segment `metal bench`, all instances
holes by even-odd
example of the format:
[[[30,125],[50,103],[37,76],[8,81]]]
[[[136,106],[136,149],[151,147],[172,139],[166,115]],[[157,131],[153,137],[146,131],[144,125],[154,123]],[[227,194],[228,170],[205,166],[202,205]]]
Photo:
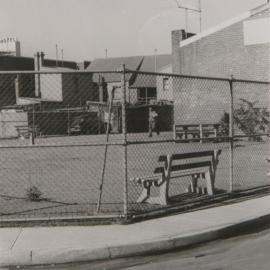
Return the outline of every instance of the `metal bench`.
[[[36,136],[40,136],[41,134],[40,128],[38,126],[32,127],[30,127],[25,125],[23,126],[16,126],[16,128],[18,133],[18,137],[29,138],[30,136],[30,134],[34,133],[35,138]]]
[[[170,180],[174,178],[180,178],[186,176],[191,176],[190,184],[187,188],[188,192],[199,193],[205,193],[203,189],[198,187],[198,180],[200,179],[206,182],[206,188],[207,194],[212,195],[214,194],[214,185],[219,155],[221,154],[221,150],[209,150],[211,151],[194,152],[159,156],[158,161],[163,163],[163,166],[155,168],[153,176],[131,178],[131,181],[143,187],[141,194],[137,200],[138,203],[146,202],[152,204],[168,205],[169,197],[168,195]],[[155,197],[151,197],[151,187],[153,186],[159,187],[159,195]]]
[[[218,129],[220,125],[216,123],[214,124],[175,124],[173,129],[174,133],[174,140],[183,139],[188,140],[190,134],[192,138],[196,138],[200,139],[201,144],[203,142],[202,138],[208,137],[213,134],[213,138],[216,139],[218,135]]]
[[[18,137],[29,138],[30,134],[29,131],[29,127],[27,126],[17,126],[16,128],[18,133]]]

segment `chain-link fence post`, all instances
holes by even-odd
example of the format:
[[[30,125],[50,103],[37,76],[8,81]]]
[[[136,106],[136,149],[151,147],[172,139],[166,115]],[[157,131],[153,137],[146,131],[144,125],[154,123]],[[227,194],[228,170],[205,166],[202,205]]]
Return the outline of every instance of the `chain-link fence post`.
[[[15,80],[15,91],[16,103],[18,106],[19,102],[19,92],[20,94],[19,85],[20,76],[21,75],[17,74]]]
[[[99,193],[96,212],[99,213],[101,204],[103,189],[105,174],[107,159],[108,147],[109,141],[110,127],[112,110],[112,106],[114,98],[114,93],[116,88],[113,88],[111,92],[111,97],[109,103],[109,107],[107,124],[106,131],[106,141],[104,154],[104,158],[103,163],[101,180],[99,188]]]
[[[32,108],[32,129],[30,129],[29,136],[29,143],[30,145],[34,145],[35,143],[35,107],[33,103]]]
[[[232,75],[230,81],[229,79],[230,91],[230,111],[229,128],[230,154],[230,176],[229,191],[232,192],[233,192],[234,177],[234,137],[234,102],[233,83],[234,79]]]
[[[121,84],[122,92],[122,131],[124,142],[124,199],[124,207],[123,212],[124,210],[124,216],[127,217],[128,211],[128,192],[127,173],[127,128],[126,109],[126,81],[125,66],[123,63],[122,70]]]
[[[70,136],[70,112],[69,103],[67,106],[67,112],[68,116],[67,114],[68,120],[68,129],[67,127],[68,132],[68,136]]]

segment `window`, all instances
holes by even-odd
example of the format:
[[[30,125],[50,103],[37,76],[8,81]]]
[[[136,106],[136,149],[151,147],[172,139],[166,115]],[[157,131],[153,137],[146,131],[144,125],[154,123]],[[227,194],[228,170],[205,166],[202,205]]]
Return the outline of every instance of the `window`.
[[[164,78],[163,79],[163,91],[168,91],[169,89],[169,79],[170,78],[166,77]]]

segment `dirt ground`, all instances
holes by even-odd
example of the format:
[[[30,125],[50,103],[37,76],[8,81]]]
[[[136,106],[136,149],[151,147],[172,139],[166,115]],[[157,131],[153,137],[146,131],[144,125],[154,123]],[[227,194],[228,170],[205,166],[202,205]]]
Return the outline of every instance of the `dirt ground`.
[[[99,195],[99,189],[101,182],[105,148],[104,144],[105,140],[104,134],[84,136],[37,138],[35,147],[24,147],[28,145],[28,140],[6,140],[0,142],[0,212],[1,218],[14,217],[64,216],[71,215],[90,215],[94,212]],[[230,174],[230,152],[228,143],[215,143],[211,142],[200,144],[199,142],[185,143],[160,142],[164,140],[172,139],[172,134],[166,132],[160,136],[149,139],[146,134],[132,134],[128,136],[128,141],[147,141],[147,144],[132,144],[127,147],[127,179],[153,174],[153,170],[158,164],[158,156],[166,154],[208,150],[213,149],[222,149],[216,177],[215,187],[222,190],[228,190]],[[244,189],[269,184],[269,166],[265,160],[269,155],[269,140],[262,142],[255,142],[239,141],[235,143],[233,168],[235,189]],[[123,209],[124,187],[125,178],[124,159],[125,148],[121,145],[109,145],[108,149],[102,193],[101,208],[101,213],[121,213]],[[170,182],[170,196],[176,195],[184,192],[189,179],[177,179]],[[135,204],[142,188],[128,181],[128,198],[130,205]],[[42,192],[42,200],[33,202],[26,198],[27,189],[34,185]],[[109,143],[119,143],[123,142],[121,135],[110,135]]]

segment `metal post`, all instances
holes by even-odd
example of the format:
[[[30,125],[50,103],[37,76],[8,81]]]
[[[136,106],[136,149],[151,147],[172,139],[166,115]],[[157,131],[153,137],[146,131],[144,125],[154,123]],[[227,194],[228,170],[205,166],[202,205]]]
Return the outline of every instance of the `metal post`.
[[[127,216],[128,212],[128,194],[127,167],[127,127],[126,108],[126,85],[125,70],[125,66],[123,63],[122,70],[122,76],[121,80],[122,86],[122,98],[123,96],[122,105],[122,131],[124,142],[124,210],[124,216],[128,217]]]
[[[155,54],[154,52],[155,58],[155,66],[154,69],[155,67],[155,72],[157,72],[157,49],[154,50]]]
[[[41,56],[39,52],[38,51],[36,55],[37,57],[37,72],[38,70],[37,79],[37,97],[41,97],[41,89],[40,74],[40,70],[41,64],[40,66]]]
[[[99,102],[103,102],[104,101],[103,92],[103,79],[101,75],[99,75],[98,80],[99,94]]]
[[[202,32],[202,5],[201,0],[199,0],[199,20],[200,28],[200,32]]]
[[[19,74],[17,74],[15,81],[15,89],[16,103],[18,106],[19,98]]]
[[[234,173],[233,169],[234,163],[234,141],[234,106],[233,87],[233,80],[234,80],[233,76],[232,76],[229,82],[230,86],[230,115],[229,124],[230,150],[230,186],[229,191],[232,192],[233,192],[234,179]]]
[[[61,49],[61,59],[62,63],[61,63],[63,68],[64,65],[63,64],[64,59],[63,61],[64,57],[63,59],[64,55],[63,57],[63,49]]]
[[[68,108],[68,136],[70,136],[70,116],[69,103],[67,106],[68,106],[67,110]]]
[[[101,113],[100,104],[98,104],[98,134],[102,133],[101,132]]]
[[[114,93],[116,88],[113,88],[111,92],[111,98],[109,103],[108,122],[106,129],[106,141],[104,153],[104,157],[102,169],[102,173],[101,180],[99,188],[99,193],[97,205],[96,212],[99,213],[101,204],[103,189],[104,180],[106,167],[107,159],[108,146],[109,140],[110,126],[111,120],[112,106],[114,97]]]
[[[34,145],[35,143],[35,107],[33,103],[32,108],[32,131],[30,133],[30,145]]]
[[[188,33],[188,10],[189,9],[185,8],[185,18],[186,32],[186,36]]]
[[[58,66],[58,44],[55,45],[56,51],[56,69]]]
[[[203,139],[202,141],[203,135],[203,125],[201,124],[199,124],[199,132],[200,136],[199,134],[200,138],[200,143],[203,143]]]

